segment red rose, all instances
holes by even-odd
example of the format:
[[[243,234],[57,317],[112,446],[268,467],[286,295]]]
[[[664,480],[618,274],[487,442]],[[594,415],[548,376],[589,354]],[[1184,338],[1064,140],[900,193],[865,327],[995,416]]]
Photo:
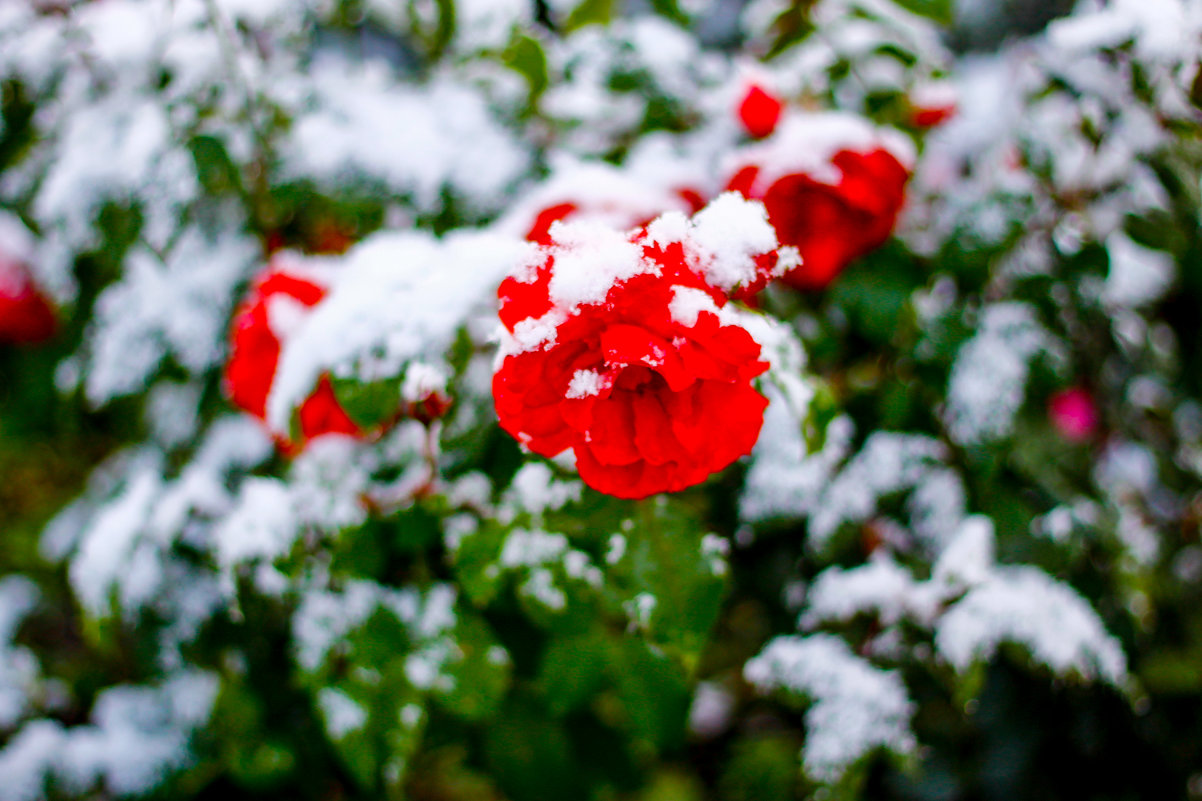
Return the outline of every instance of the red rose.
[[[926,107],[918,106],[911,107],[910,122],[916,128],[932,128],[940,125],[955,116],[957,109],[955,105],[948,106],[930,106]]]
[[[231,355],[226,367],[224,389],[233,403],[258,418],[265,419],[267,399],[271,389],[287,328],[325,296],[326,288],[308,278],[286,272],[289,254],[283,253],[273,259],[266,272],[259,277],[236,312],[233,320]],[[338,403],[328,376],[323,376],[315,389],[298,410],[302,443],[290,443],[285,436],[277,436],[281,447],[290,451],[303,446],[303,442],[324,434],[335,433],[357,436],[362,434]]]
[[[767,366],[756,343],[725,298],[739,286],[755,281],[775,242],[763,208],[727,193],[690,220],[679,213],[666,214],[635,233],[624,234],[585,222],[556,227],[552,242],[538,249],[537,259],[506,279],[499,288],[500,315],[506,334],[492,389],[501,426],[538,454],[549,457],[571,448],[582,480],[599,491],[628,499],[690,487],[751,451],[760,431],[767,402],[751,383]]]
[[[30,234],[15,217],[0,212],[0,343],[19,344],[31,344],[45,341],[53,337],[57,329],[57,321],[53,309],[34,283],[25,262],[30,254],[32,243]]]
[[[732,161],[727,188],[751,198],[762,199],[781,243],[798,248],[801,264],[783,279],[799,289],[824,288],[848,263],[880,246],[888,239],[904,201],[904,191],[912,158],[908,142],[897,135],[879,132],[862,120],[848,115],[832,114],[793,114],[785,120],[771,138],[743,149]]]
[[[768,136],[774,131],[782,113],[784,105],[780,99],[769,93],[758,85],[752,84],[746,92],[738,108],[738,116],[744,127],[751,136],[758,140]]]

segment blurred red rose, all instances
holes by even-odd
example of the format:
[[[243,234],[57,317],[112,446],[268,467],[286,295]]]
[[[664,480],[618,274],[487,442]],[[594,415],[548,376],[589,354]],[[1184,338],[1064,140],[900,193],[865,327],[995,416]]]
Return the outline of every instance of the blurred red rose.
[[[909,97],[910,113],[910,124],[918,128],[930,128],[938,126],[955,116],[958,109],[958,97],[955,87],[950,81],[936,80],[920,84],[914,88]]]
[[[681,214],[664,215],[637,232],[625,235],[593,224],[570,224],[557,228],[552,242],[538,249],[538,259],[507,278],[499,287],[500,317],[507,334],[492,386],[501,426],[536,453],[550,457],[572,448],[581,479],[599,491],[628,499],[690,487],[751,451],[760,431],[767,402],[751,382],[767,368],[757,344],[725,301],[734,286],[754,280],[761,254],[775,244],[762,207],[727,194],[689,221]]]
[[[771,138],[743,149],[733,157],[727,188],[763,201],[781,244],[796,246],[801,256],[801,264],[783,278],[798,289],[818,289],[827,286],[851,261],[879,247],[889,238],[904,201],[910,156],[908,144],[898,136],[882,135],[862,119],[840,114],[795,114],[786,119]]]
[[[290,326],[295,324],[326,295],[326,289],[311,279],[287,272],[288,253],[275,256],[265,272],[256,281],[234,315],[231,336],[231,356],[226,366],[224,388],[227,395],[234,404],[260,419],[265,419],[267,400],[271,389],[284,340]],[[356,436],[363,434],[337,402],[329,376],[323,376],[314,391],[301,406],[298,412],[302,442],[292,443],[285,437],[276,436],[282,448],[291,451],[303,447],[304,442],[325,434],[335,433]]]
[[[5,214],[0,219],[0,343],[17,344],[35,344],[52,338],[57,330],[57,320],[53,309],[34,282],[25,261],[32,243],[30,234],[14,216]]]
[[[0,343],[21,344],[32,344],[45,341],[53,337],[57,330],[57,322],[53,309],[33,284],[25,268],[18,264],[7,262],[0,255]]]
[[[752,137],[759,139],[769,136],[775,129],[783,111],[784,105],[780,99],[764,90],[761,86],[752,83],[747,90],[738,108],[738,116],[744,127]]]

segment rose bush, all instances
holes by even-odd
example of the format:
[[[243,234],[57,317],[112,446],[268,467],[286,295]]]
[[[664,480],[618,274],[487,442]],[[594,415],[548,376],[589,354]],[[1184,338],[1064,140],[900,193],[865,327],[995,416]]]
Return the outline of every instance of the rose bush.
[[[1084,2],[1038,31],[1050,9],[1007,29],[1005,9],[933,0],[855,0],[613,3],[570,0],[45,0],[0,3],[0,243],[22,302],[0,313],[28,337],[29,286],[52,308],[56,335],[35,347],[0,342],[0,801],[229,798],[310,801],[722,801],[1202,798],[1202,490],[1202,328],[1199,46],[1202,22],[1196,0]]]

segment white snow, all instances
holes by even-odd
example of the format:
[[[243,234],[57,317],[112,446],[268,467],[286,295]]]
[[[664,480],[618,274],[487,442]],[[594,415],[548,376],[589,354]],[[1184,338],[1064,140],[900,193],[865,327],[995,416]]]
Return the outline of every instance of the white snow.
[[[85,388],[89,400],[98,405],[113,398],[143,390],[162,360],[169,355],[193,375],[202,375],[223,357],[225,329],[234,298],[234,287],[246,277],[258,253],[258,245],[247,236],[228,230],[215,240],[196,227],[185,228],[164,261],[143,246],[130,253],[122,279],[105,290],[97,300],[96,311],[88,337],[90,354],[86,369]]]
[[[27,648],[13,644],[18,627],[40,600],[40,592],[32,580],[20,575],[11,575],[0,578],[0,731],[12,728],[30,708],[31,694],[39,677],[39,665],[34,653]]]
[[[1135,51],[1140,57],[1155,60],[1179,59],[1194,48],[1189,34],[1194,28],[1187,16],[1186,4],[1175,0],[1114,0],[1105,4],[1091,0],[1083,0],[1071,16],[1050,23],[1047,33],[1049,41],[1054,47],[1068,52],[1085,53],[1114,48],[1133,41]]]
[[[669,311],[673,320],[687,327],[692,327],[696,325],[702,311],[717,315],[721,311],[708,292],[691,287],[674,286],[672,299],[669,305]]]
[[[362,444],[349,437],[322,437],[308,444],[305,449],[293,462],[288,477],[289,502],[298,522],[328,531],[334,531],[362,524],[368,517],[362,499],[369,489],[371,468],[378,457]]]
[[[711,739],[720,735],[729,727],[735,705],[735,700],[732,694],[719,683],[711,681],[700,681],[697,686],[689,713],[688,728],[691,733],[704,739]]]
[[[470,229],[437,240],[421,232],[378,232],[346,252],[327,296],[311,312],[284,345],[267,405],[267,421],[274,431],[287,431],[292,412],[308,396],[322,374],[354,375],[364,382],[402,374],[406,364],[419,360],[428,369],[450,374],[445,359],[457,332],[474,318],[491,314],[496,288],[508,269],[526,253],[527,243]]]
[[[414,649],[406,656],[405,674],[418,689],[448,689],[452,678],[444,673],[445,666],[456,656],[449,635],[456,624],[456,590],[447,584],[433,584],[423,592],[413,587],[391,589],[367,580],[352,580],[344,583],[339,592],[317,587],[306,590],[292,622],[297,664],[304,670],[314,672],[334,653],[345,653],[349,647],[348,638],[378,610],[383,609],[393,614],[407,629],[416,642]]]
[[[521,467],[515,475],[503,502],[516,504],[518,508],[538,518],[547,510],[557,511],[571,501],[579,501],[583,487],[581,482],[557,480],[549,466],[541,462],[529,462]]]
[[[123,581],[130,577],[127,564],[134,551],[139,535],[146,524],[162,487],[161,468],[155,459],[143,461],[130,476],[124,489],[91,520],[89,528],[81,537],[81,544],[70,565],[69,576],[73,589],[86,610],[94,616],[103,616],[108,612],[112,587],[120,581],[122,586],[129,586]],[[134,593],[127,590],[122,595],[140,597],[145,594],[140,585]],[[146,583],[145,577],[138,585]]]
[[[506,540],[498,561],[500,565],[509,568],[524,566],[535,566],[561,559],[568,549],[568,541],[563,535],[534,530],[526,530],[518,528],[511,531]]]
[[[809,546],[820,551],[840,527],[847,522],[863,522],[872,515],[880,498],[915,486],[946,454],[944,446],[936,440],[922,435],[875,431],[865,442],[862,448],[823,490],[810,515]]]
[[[252,477],[242,483],[234,508],[214,529],[213,536],[214,549],[218,567],[225,575],[232,593],[233,579],[231,574],[239,565],[254,561],[264,562],[260,567],[269,569],[272,561],[287,554],[300,532],[288,486],[277,479]],[[275,582],[264,572],[263,580],[257,582],[262,590],[279,589],[283,577]]]
[[[942,416],[952,439],[958,443],[968,445],[990,442],[1006,436],[1012,429],[1014,417],[1023,403],[1030,363],[1040,353],[1059,354],[1059,347],[1039,322],[1033,308],[1022,302],[1008,301],[989,305],[982,310],[977,333],[958,351],[948,384],[947,403]]]
[[[802,432],[803,421],[793,412],[777,390],[769,387],[765,394],[770,400],[759,439],[752,453],[752,461],[739,502],[740,518],[754,522],[780,518],[798,518],[810,513],[815,509],[822,492],[847,454],[854,428],[848,417],[838,417],[827,426],[823,448],[811,454]]]
[[[644,258],[641,247],[630,241],[623,233],[591,220],[553,223],[551,233],[554,243],[550,250],[555,260],[549,290],[552,301],[557,308],[570,313],[585,304],[598,304],[604,302],[611,287],[637,275],[657,271],[658,267]]]
[[[1058,674],[1076,674],[1087,680],[1096,679],[1120,686],[1126,676],[1126,658],[1117,639],[1107,632],[1096,614],[1084,599],[1071,588],[1032,566],[1007,566],[997,568],[989,580],[972,589],[939,620],[934,631],[937,651],[959,671],[966,670],[973,662],[989,660],[1003,642],[1018,643],[1028,648],[1035,660],[1046,665]]]
[[[805,716],[806,739],[802,753],[802,762],[807,775],[819,781],[834,781],[853,765],[877,749],[882,748],[901,754],[911,754],[918,745],[909,727],[915,708],[900,677],[896,672],[877,669],[853,654],[841,639],[826,634],[776,637],[744,667],[744,677],[761,692],[783,690],[811,701]]]
[[[352,732],[360,729],[367,723],[367,712],[347,694],[337,688],[326,686],[318,690],[317,701],[327,731],[334,740],[340,740]]]
[[[0,208],[0,263],[11,262],[22,264],[27,264],[33,259],[35,251],[35,242],[34,235],[17,216]],[[0,282],[5,280],[5,276],[0,273]],[[5,285],[0,283],[0,291],[5,290]]]
[[[191,732],[207,720],[219,685],[214,675],[194,670],[175,674],[158,686],[116,686],[103,690],[96,699],[89,724],[66,728],[52,720],[35,720],[24,725],[0,752],[0,801],[35,801],[43,797],[43,785],[50,777],[74,794],[85,794],[96,782],[113,795],[142,795],[159,784],[167,773],[185,766],[191,758],[188,747]]]
[[[673,241],[687,242],[685,250],[691,267],[696,270],[712,285],[726,292],[753,282],[757,276],[755,257],[775,250],[778,246],[775,231],[767,219],[767,213],[762,203],[745,199],[736,193],[726,191],[693,216],[690,224],[683,226],[679,215],[667,214],[648,225],[648,239],[662,246]],[[797,265],[787,263],[785,270]],[[778,265],[777,275],[783,271]]]
[[[1171,256],[1165,252],[1148,249],[1136,243],[1120,231],[1116,231],[1106,238],[1105,244],[1109,257],[1109,269],[1102,296],[1106,303],[1119,306],[1134,307],[1143,306],[1159,300],[1170,287],[1176,276],[1176,266]]]
[[[594,370],[583,369],[575,371],[564,394],[566,398],[582,398],[599,395],[604,385],[602,375]]]
[[[883,550],[877,550],[866,564],[848,569],[831,566],[818,575],[809,589],[800,625],[804,629],[812,629],[826,622],[846,622],[863,613],[872,613],[884,626],[892,626],[904,617],[921,622],[930,620],[935,613],[938,596],[916,583],[908,570],[899,565]]]
[[[441,189],[448,187],[475,213],[497,210],[506,190],[527,171],[530,157],[522,143],[499,124],[480,93],[460,82],[442,76],[424,86],[400,83],[383,62],[353,64],[337,56],[318,58],[294,92],[309,96],[281,150],[286,173],[294,177],[310,177],[335,184],[360,176],[384,183],[391,192],[410,194],[418,209],[438,209]]]

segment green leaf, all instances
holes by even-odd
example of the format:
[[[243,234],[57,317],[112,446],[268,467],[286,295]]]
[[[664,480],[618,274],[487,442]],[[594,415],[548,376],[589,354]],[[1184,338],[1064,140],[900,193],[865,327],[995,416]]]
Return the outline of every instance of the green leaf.
[[[588,798],[580,767],[572,751],[570,738],[563,724],[547,717],[545,711],[529,699],[512,697],[496,722],[485,734],[484,751],[491,773],[498,781],[507,796],[516,801],[535,801],[543,799],[579,799]]]
[[[198,180],[206,192],[213,195],[219,195],[242,192],[241,180],[237,169],[230,158],[224,145],[216,136],[202,135],[193,138],[189,143],[190,148],[196,168]]]
[[[436,0],[428,5],[415,0],[408,0],[408,16],[411,21],[410,31],[414,38],[421,44],[425,60],[430,63],[437,61],[444,52],[454,36],[456,23],[454,1],[450,0]],[[435,19],[430,19],[428,10],[432,8],[438,13]]]
[[[499,711],[511,682],[512,665],[509,655],[497,641],[488,625],[481,619],[465,610],[460,610],[454,636],[455,644],[461,655],[448,666],[447,672],[453,682],[452,689],[438,693],[439,703],[450,712],[469,720],[480,720],[492,717]]]
[[[355,424],[366,431],[385,425],[396,418],[401,409],[400,387],[402,378],[398,377],[365,383],[356,379],[333,377],[332,382],[334,392],[339,404]]]
[[[541,662],[537,684],[551,712],[557,715],[563,715],[582,706],[604,687],[610,652],[608,643],[595,632],[583,635],[554,639],[548,646]]]
[[[606,585],[615,595],[615,600],[650,641],[661,647],[690,673],[694,669],[718,615],[728,584],[728,569],[723,553],[729,543],[715,535],[705,533],[700,522],[682,504],[662,499],[640,502],[634,524],[622,535],[624,542],[621,555],[608,570]]]
[[[438,664],[446,632],[424,633],[410,629],[394,609],[381,603],[359,624],[346,633],[315,670],[301,672],[301,679],[311,693],[335,753],[366,794],[377,797],[399,798],[406,769],[420,742],[427,716],[426,703],[428,696],[425,683],[417,687],[415,676],[429,673],[431,663]],[[420,621],[421,609],[430,598],[417,593],[415,615]]]
[[[620,638],[613,643],[614,658],[611,667],[611,676],[624,711],[624,726],[632,736],[650,743],[662,752],[679,746],[683,740],[691,698],[689,688],[679,668],[664,655],[655,653],[645,643],[628,638]]]
[[[502,574],[497,565],[506,535],[505,529],[493,521],[485,521],[474,531],[463,535],[452,555],[452,565],[458,585],[472,603],[479,608],[487,606],[497,595],[502,585]]]
[[[954,22],[954,4],[952,0],[894,0],[898,5],[913,13],[927,18],[941,25],[948,26]]]
[[[788,732],[755,734],[734,744],[730,761],[725,765],[719,780],[720,797],[732,801],[787,801],[799,797],[799,785],[798,756],[801,746],[799,738]]]
[[[689,22],[688,15],[683,12],[680,8],[677,0],[652,0],[652,6],[656,13],[668,19],[681,26],[687,26]]]
[[[615,0],[583,0],[571,13],[563,27],[566,34],[591,24],[599,24],[606,25],[613,19]]]
[[[211,726],[213,735],[231,775],[239,785],[252,789],[269,787],[290,771],[294,763],[291,752],[269,741],[264,728],[264,713],[263,702],[253,689],[237,677],[225,677],[215,702]]]
[[[839,404],[838,399],[830,384],[816,378],[812,383],[814,390],[814,395],[807,409],[806,418],[803,423],[803,435],[811,452],[821,451],[825,444],[829,424],[842,413],[843,409]]]
[[[541,44],[534,38],[522,33],[517,33],[502,56],[505,64],[525,77],[530,87],[529,97],[531,106],[546,88],[549,82],[547,60]]]
[[[860,333],[877,345],[887,345],[894,342],[913,291],[925,278],[911,261],[910,257],[895,247],[888,247],[850,266],[831,289],[830,299],[832,303],[846,312]]]

